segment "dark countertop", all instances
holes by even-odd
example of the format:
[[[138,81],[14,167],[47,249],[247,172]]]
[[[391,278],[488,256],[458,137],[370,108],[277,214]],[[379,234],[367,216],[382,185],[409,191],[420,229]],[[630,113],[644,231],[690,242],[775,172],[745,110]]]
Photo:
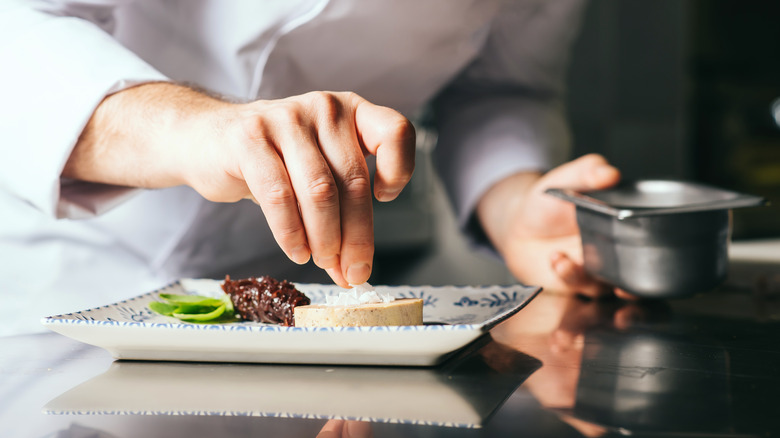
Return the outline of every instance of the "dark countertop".
[[[542,292],[530,305],[469,348],[463,355],[434,368],[342,367],[113,361],[108,352],[53,333],[0,338],[0,437],[157,437],[238,436],[316,437],[330,417],[367,421],[356,426],[370,429],[374,437],[595,436],[767,437],[780,435],[780,289],[762,282],[756,288],[724,288],[691,298],[664,302],[591,301]]]

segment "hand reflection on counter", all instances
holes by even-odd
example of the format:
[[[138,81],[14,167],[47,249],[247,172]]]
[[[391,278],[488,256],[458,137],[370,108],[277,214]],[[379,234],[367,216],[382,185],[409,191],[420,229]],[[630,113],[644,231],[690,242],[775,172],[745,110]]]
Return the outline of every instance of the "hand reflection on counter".
[[[315,438],[373,438],[373,431],[371,423],[359,421],[349,420],[332,419],[327,421],[319,433]]]
[[[493,340],[540,359],[544,365],[527,379],[524,385],[543,406],[554,411],[566,422],[586,436],[592,437],[604,435],[607,431],[606,427],[581,419],[574,415],[583,362],[583,354],[588,333],[601,330],[626,331],[635,325],[651,319],[668,317],[668,308],[661,302],[606,300],[592,300],[575,296],[562,296],[551,293],[542,293],[524,311],[495,328],[492,332]]]

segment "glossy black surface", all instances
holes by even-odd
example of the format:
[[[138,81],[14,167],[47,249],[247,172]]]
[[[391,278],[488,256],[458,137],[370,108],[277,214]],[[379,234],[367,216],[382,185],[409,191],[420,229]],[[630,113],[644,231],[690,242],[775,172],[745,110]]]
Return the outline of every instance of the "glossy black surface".
[[[746,291],[727,288],[681,300],[651,302],[591,301],[543,292],[524,310],[495,329],[460,357],[434,368],[337,367],[135,362],[113,362],[107,352],[54,334],[0,338],[0,437],[147,437],[241,436],[316,437],[326,427],[343,425],[328,418],[344,418],[353,431],[370,431],[374,437],[644,436],[719,437],[766,437],[780,434],[780,291],[766,285]]]

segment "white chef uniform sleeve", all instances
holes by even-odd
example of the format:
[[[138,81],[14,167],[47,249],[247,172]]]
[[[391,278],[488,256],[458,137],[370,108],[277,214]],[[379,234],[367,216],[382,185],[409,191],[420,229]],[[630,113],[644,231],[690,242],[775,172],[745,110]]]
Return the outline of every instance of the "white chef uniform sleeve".
[[[517,172],[532,170],[545,171],[564,161],[568,155],[569,133],[564,112],[563,98],[566,66],[571,44],[577,33],[584,0],[541,0],[524,2],[504,2],[501,10],[492,24],[481,54],[435,99],[434,110],[439,137],[434,154],[434,162],[454,207],[460,225],[468,231],[474,231],[473,212],[481,196],[498,181]]]
[[[17,0],[4,0],[0,13],[0,59],[4,60],[0,73],[0,112],[0,131],[4,136],[0,151],[0,189],[32,205],[45,214],[58,217],[81,218],[99,214],[132,194],[133,189],[62,180],[60,176],[65,163],[94,110],[105,96],[140,83],[168,80],[164,76],[114,40],[110,34],[113,27],[112,12],[119,0],[95,0],[88,2]]]

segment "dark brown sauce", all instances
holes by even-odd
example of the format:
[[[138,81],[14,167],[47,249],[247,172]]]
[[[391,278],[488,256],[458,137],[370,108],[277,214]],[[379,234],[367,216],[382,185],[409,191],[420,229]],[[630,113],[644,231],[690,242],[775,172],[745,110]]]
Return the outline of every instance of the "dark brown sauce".
[[[243,320],[284,325],[289,326],[294,326],[294,310],[296,306],[309,305],[311,300],[295,288],[293,284],[285,280],[279,281],[269,276],[253,277],[245,279],[232,280],[227,275],[222,285],[223,292],[230,296],[236,312]]]

